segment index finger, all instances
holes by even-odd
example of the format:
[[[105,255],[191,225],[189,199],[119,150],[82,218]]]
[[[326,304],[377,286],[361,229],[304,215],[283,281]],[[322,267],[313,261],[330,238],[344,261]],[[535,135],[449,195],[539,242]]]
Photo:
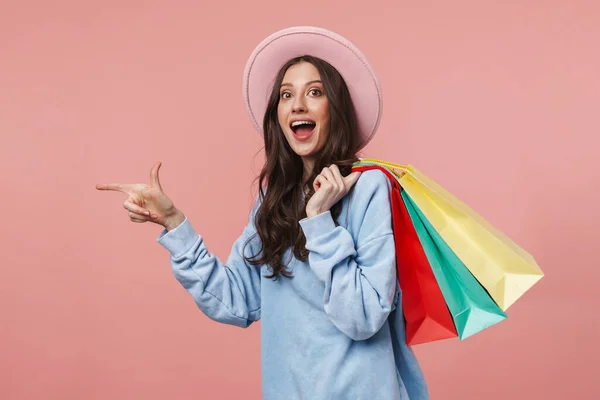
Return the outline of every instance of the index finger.
[[[344,177],[342,176],[338,166],[335,164],[329,165],[329,169],[332,173],[334,177],[334,178],[340,187],[344,188]]]
[[[96,184],[96,189],[101,190],[111,190],[118,191],[126,193],[131,189],[131,185],[127,184],[113,183],[109,183],[107,184]]]

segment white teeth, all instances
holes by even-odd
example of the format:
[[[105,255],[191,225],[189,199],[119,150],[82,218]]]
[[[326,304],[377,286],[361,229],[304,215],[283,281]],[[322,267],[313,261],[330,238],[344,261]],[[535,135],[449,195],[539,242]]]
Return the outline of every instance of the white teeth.
[[[308,121],[295,121],[290,125],[293,127],[300,125],[307,124],[315,124],[314,122]]]

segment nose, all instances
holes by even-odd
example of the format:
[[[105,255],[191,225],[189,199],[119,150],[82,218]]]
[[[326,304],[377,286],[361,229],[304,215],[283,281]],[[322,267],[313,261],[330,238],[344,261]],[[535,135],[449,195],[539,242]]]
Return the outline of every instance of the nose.
[[[306,111],[306,107],[304,103],[304,100],[302,96],[297,96],[295,99],[292,110],[292,112],[297,113]]]

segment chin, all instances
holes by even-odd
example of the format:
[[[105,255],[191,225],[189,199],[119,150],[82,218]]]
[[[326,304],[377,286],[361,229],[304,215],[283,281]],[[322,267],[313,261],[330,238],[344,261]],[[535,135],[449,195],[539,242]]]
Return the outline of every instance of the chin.
[[[306,157],[315,155],[319,151],[316,147],[316,143],[295,143],[295,144],[292,148],[296,154],[302,157]]]
[[[312,150],[313,149],[307,150],[300,150],[294,149],[294,151],[298,156],[303,157],[308,157],[316,155],[317,152]]]

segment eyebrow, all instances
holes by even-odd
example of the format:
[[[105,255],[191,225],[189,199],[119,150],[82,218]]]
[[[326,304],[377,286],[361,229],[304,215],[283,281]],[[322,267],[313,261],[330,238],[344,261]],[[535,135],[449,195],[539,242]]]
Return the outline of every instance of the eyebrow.
[[[306,83],[305,86],[307,86],[314,83],[323,83],[319,80],[313,80]],[[286,86],[294,86],[290,83],[283,83],[282,82],[281,87]]]

